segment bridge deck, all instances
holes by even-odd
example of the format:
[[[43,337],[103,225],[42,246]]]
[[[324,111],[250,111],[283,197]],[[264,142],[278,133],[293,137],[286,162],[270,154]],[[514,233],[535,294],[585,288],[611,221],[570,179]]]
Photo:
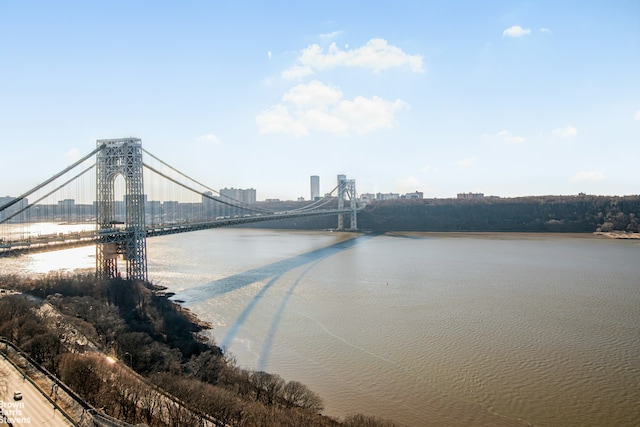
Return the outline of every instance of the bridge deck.
[[[17,256],[30,253],[39,253],[94,245],[104,242],[107,235],[109,242],[124,241],[131,233],[125,229],[113,228],[114,229],[92,231],[72,232],[64,234],[54,234],[46,236],[35,236],[26,240],[6,241],[0,242],[0,257]],[[154,237],[188,232],[253,223],[297,218],[344,214],[352,213],[351,209],[329,209],[305,212],[285,212],[266,215],[264,214],[240,216],[201,222],[153,225],[146,227],[146,237]]]

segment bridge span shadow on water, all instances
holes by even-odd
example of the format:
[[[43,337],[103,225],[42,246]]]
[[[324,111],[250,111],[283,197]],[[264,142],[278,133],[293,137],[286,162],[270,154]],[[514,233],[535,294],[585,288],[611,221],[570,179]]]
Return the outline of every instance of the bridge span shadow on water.
[[[173,300],[189,305],[197,304],[262,281],[268,280],[266,284],[261,288],[247,304],[218,345],[223,348],[228,348],[243,325],[247,320],[250,314],[266,293],[279,279],[287,273],[303,266],[308,265],[293,282],[283,297],[277,309],[268,331],[258,362],[258,370],[264,369],[269,357],[273,340],[276,334],[283,314],[291,296],[306,274],[322,260],[365,242],[379,234],[360,234],[349,239],[318,249],[252,269],[179,292],[172,296]]]

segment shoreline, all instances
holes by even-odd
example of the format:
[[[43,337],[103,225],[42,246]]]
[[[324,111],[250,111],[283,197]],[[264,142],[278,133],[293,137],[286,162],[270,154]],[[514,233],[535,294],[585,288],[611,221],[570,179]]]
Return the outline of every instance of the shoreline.
[[[539,253],[546,253],[545,248],[553,249],[559,245],[564,245],[569,248],[577,248],[585,246],[593,246],[601,248],[606,247],[606,253],[610,253],[610,250],[621,250],[637,253],[631,248],[639,243],[638,242],[621,240],[615,241],[608,241],[608,239],[615,238],[620,239],[622,233],[612,233],[606,234],[601,232],[597,233],[590,232],[580,233],[529,233],[507,232],[433,232],[429,233],[425,232],[389,232],[390,237],[396,237],[393,241],[397,247],[399,245],[403,247],[405,242],[412,245],[416,244],[419,245],[423,243],[437,249],[440,245],[445,248],[449,247],[462,247],[468,244],[473,247],[484,247],[486,243],[498,251],[503,251],[507,248],[505,253],[508,253],[509,248],[518,240],[522,240],[524,246],[516,246],[531,248],[537,247],[542,248]],[[281,375],[286,378],[299,380],[320,394],[325,400],[327,407],[325,414],[338,417],[346,415],[349,412],[344,412],[332,403],[329,396],[338,394],[341,401],[345,400],[349,401],[349,408],[353,407],[357,407],[363,412],[376,414],[387,417],[397,418],[393,412],[379,413],[361,406],[363,400],[366,405],[369,396],[365,396],[362,400],[350,400],[348,393],[350,391],[343,391],[336,393],[335,389],[331,389],[331,378],[327,379],[328,375],[324,374],[323,381],[327,381],[323,385],[313,382],[315,377],[308,381],[305,377],[287,373],[290,371],[281,371],[280,368],[284,365],[287,369],[291,369],[290,364],[292,359],[288,357],[296,352],[286,351],[287,358],[284,363],[279,365],[274,362],[275,358],[271,360],[272,365],[266,362],[264,366],[267,371]],[[271,307],[280,307],[279,303],[287,298],[286,290],[290,289],[290,285],[295,282],[297,271],[293,271],[288,280],[283,279],[279,286],[273,286],[269,288],[269,292],[264,294],[262,302],[259,306],[265,309],[260,319],[267,319],[266,325],[270,319],[279,319],[274,312],[267,309]],[[178,271],[185,266],[193,267],[197,266],[189,263],[178,263],[179,267],[174,268],[168,273],[162,275],[163,269],[158,270],[158,277],[162,277],[162,280],[154,281],[158,287],[165,287],[174,280],[179,281],[184,278],[188,279],[201,280],[204,275],[210,275],[209,273],[203,274],[196,272],[183,275],[174,275],[173,270]],[[327,343],[332,343],[336,340],[331,336],[325,336],[321,327],[325,325],[330,332],[339,333],[342,338],[344,331],[341,327],[332,327],[328,320],[317,316],[313,316],[321,322],[316,329],[320,328],[320,338],[324,337]],[[211,320],[206,314],[214,310],[214,306],[208,305],[202,305],[203,310],[197,310],[195,306],[187,304],[197,318]],[[238,309],[234,311],[229,311],[230,314],[225,322],[225,327],[229,328],[245,307],[246,301],[244,303],[238,302]],[[162,248],[174,257],[176,252],[175,248],[171,247],[176,245],[167,245],[167,247],[159,247],[156,252],[159,266],[167,268],[162,262],[164,260]],[[386,295],[390,293],[397,296],[400,289],[399,286],[381,286],[377,288],[382,295]],[[247,340],[242,339],[242,342],[249,342],[249,346],[254,346],[250,350],[258,351],[255,346],[258,342],[257,333],[252,333],[246,336]],[[217,328],[205,332],[207,336],[211,335],[214,343],[224,335],[220,335],[221,330]],[[187,242],[185,253],[190,255],[192,246],[191,237],[179,241],[182,242]],[[441,294],[437,292],[425,300],[430,304],[437,301],[437,297]],[[300,297],[309,295],[302,293],[311,287],[306,285],[297,288]],[[258,290],[257,286],[254,288],[246,288],[249,300]],[[348,377],[342,375],[344,371],[339,371],[335,377],[337,377],[336,383],[343,381]],[[216,242],[216,246],[210,245],[203,246],[207,249],[221,246],[229,241],[224,240]],[[237,246],[241,254],[246,253],[244,243],[240,242]],[[347,347],[345,354],[357,353],[357,349],[353,347]],[[344,339],[350,342],[358,343],[354,338],[345,335]],[[450,271],[443,269],[443,273],[440,277],[447,277],[451,274]],[[282,323],[278,329],[282,335],[285,331],[284,323]],[[305,238],[311,238],[316,232],[309,232],[308,236],[299,236]],[[304,322],[296,322],[296,329],[307,321],[305,317]],[[274,242],[278,243],[282,238],[278,236],[273,237]],[[362,364],[362,357],[357,357],[352,360],[358,360],[357,364]],[[167,294],[171,293],[173,286],[168,286],[169,289],[164,290]],[[353,380],[353,384],[360,384],[363,380],[361,379]],[[377,304],[383,299],[381,298],[374,298],[373,302]],[[217,252],[213,251],[208,257],[215,258]],[[377,390],[381,395],[385,396],[385,389]],[[303,366],[299,371],[309,371],[309,368]],[[258,332],[267,330],[266,326],[258,329]],[[405,386],[412,383],[406,383],[401,387],[394,387],[394,389],[407,387]],[[389,285],[396,285],[396,280],[392,280]],[[182,302],[180,305],[183,309],[188,309]],[[243,266],[249,269],[252,265],[245,266],[241,263],[239,267]],[[255,310],[254,315],[262,314],[258,310]],[[383,322],[385,327],[393,322]],[[375,282],[366,282],[368,287]],[[294,299],[289,300],[289,304],[294,304]],[[223,265],[224,257],[218,263]],[[415,304],[415,297],[409,304]],[[407,367],[414,362],[406,362]],[[271,242],[268,241],[269,245],[263,245],[270,248]],[[237,237],[231,242],[238,242]],[[477,280],[474,274],[472,281]],[[185,260],[191,261],[191,256]],[[283,316],[283,322],[288,318]],[[315,326],[312,321],[309,326]],[[232,356],[235,351],[231,348]],[[319,242],[323,242],[323,239],[318,239]],[[547,240],[551,245],[546,245]],[[286,233],[290,230],[282,230]],[[312,276],[304,276],[308,279]],[[512,300],[510,306],[514,306]],[[336,311],[339,314],[344,311]],[[308,336],[299,334],[296,336]],[[321,354],[319,351],[313,354]],[[418,360],[417,357],[410,360]],[[427,395],[427,392],[421,393],[418,393]],[[422,403],[416,403],[415,406],[417,406]],[[265,239],[254,239],[261,241]],[[348,289],[352,290],[355,288],[351,287]],[[392,334],[385,334],[386,337]],[[194,239],[196,244],[198,239]],[[294,305],[290,305],[290,310]],[[411,344],[406,347],[411,348]],[[238,365],[243,366],[243,362]],[[369,403],[373,400],[369,398]],[[218,274],[216,269],[215,276]],[[516,298],[515,303],[519,302]],[[345,233],[345,236],[351,233]],[[329,271],[332,271],[332,265]],[[323,348],[329,347],[317,346]],[[170,253],[167,249],[171,249]],[[376,268],[375,264],[372,268]],[[431,308],[436,307],[430,305]],[[389,352],[388,354],[396,354]],[[376,381],[380,384],[380,380]],[[470,324],[477,324],[473,322]],[[328,393],[326,389],[330,390]]]
[[[615,239],[627,240],[634,239],[640,239],[640,233],[626,232],[622,231],[602,232],[546,232],[492,231],[413,231],[385,231],[384,235],[400,237],[406,236],[427,238],[448,237],[461,238],[459,237],[476,238],[499,239],[518,239],[561,238],[576,238]]]
[[[619,231],[613,231],[609,232],[594,232],[593,234],[597,236],[601,236],[614,239],[640,239],[640,233],[629,232]]]

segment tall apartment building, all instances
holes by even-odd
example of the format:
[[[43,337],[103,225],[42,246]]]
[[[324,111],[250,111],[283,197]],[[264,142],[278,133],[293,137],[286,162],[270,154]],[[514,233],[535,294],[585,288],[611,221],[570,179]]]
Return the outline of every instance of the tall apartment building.
[[[225,188],[219,190],[221,200],[228,202],[233,205],[250,205],[256,203],[256,190],[252,188],[250,189],[245,189]],[[242,208],[219,203],[217,207],[217,214],[223,216],[231,216],[242,215],[250,212]]]
[[[320,197],[320,185],[319,176],[314,175],[310,177],[310,200],[313,201]]]
[[[482,193],[474,193],[468,192],[470,193],[458,193],[457,195],[457,199],[480,199],[484,198],[484,194]]]
[[[256,190],[252,188],[247,189],[224,188],[219,191],[220,195],[223,199],[227,198],[236,201],[240,202],[244,204],[254,204],[256,201]]]
[[[20,210],[28,206],[28,199],[25,198],[16,203],[12,206],[1,212],[0,213],[0,219],[4,219],[15,214]],[[11,222],[21,222],[26,220],[25,212],[13,216]],[[0,207],[13,201],[15,198],[8,196],[4,197],[0,197]]]

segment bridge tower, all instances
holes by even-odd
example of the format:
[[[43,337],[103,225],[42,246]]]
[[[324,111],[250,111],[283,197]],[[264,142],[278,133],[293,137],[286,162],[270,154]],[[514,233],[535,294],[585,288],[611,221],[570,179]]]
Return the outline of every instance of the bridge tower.
[[[346,179],[346,175],[338,175],[338,209],[344,209],[345,200],[345,196],[348,196],[350,201],[350,207],[352,211],[350,214],[350,226],[349,230],[353,231],[357,230],[357,215],[356,192],[355,179]],[[337,230],[344,230],[344,214],[338,214],[338,225]]]
[[[101,241],[96,247],[96,272],[99,277],[110,278],[117,276],[117,258],[121,254],[126,262],[127,279],[147,280],[146,234],[145,217],[145,201],[143,181],[143,169],[141,139],[134,138],[97,140],[97,146],[103,148],[97,153],[96,170],[97,228]],[[125,179],[125,194],[124,199],[126,215],[123,229],[117,226],[122,223],[116,220],[116,209],[114,185],[119,174]]]

